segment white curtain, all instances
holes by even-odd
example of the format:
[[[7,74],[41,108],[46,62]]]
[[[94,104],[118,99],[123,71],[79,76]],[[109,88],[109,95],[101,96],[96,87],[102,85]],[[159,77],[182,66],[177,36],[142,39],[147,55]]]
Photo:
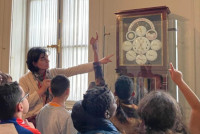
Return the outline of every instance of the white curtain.
[[[45,47],[48,45],[56,45],[57,43],[57,36],[58,8],[58,0],[30,0],[29,11],[28,38],[28,49],[30,49],[32,47],[38,46]],[[50,62],[50,68],[54,68],[56,67],[57,57],[56,49],[48,49],[50,54],[49,56]]]
[[[87,63],[88,61],[88,42],[89,22],[89,0],[64,0],[63,3],[63,10],[62,37],[62,68],[75,66],[80,64]],[[70,95],[68,99],[69,100],[79,100],[83,98],[83,94],[84,94],[88,87],[88,74],[80,74],[82,75],[77,75],[69,78],[71,83],[70,90]]]
[[[18,81],[20,77],[24,74],[25,68],[25,63],[26,65],[25,59],[25,55],[26,55],[25,51],[26,47],[26,10],[27,0],[13,0],[12,3],[12,13],[11,32],[11,38],[10,57],[10,65],[9,72],[13,78],[13,81]]]

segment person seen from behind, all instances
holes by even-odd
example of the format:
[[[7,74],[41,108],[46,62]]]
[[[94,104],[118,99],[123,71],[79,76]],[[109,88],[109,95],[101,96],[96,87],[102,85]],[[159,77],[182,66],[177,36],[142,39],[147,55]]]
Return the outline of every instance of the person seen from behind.
[[[127,76],[122,75],[116,80],[115,85],[115,94],[117,97],[117,106],[116,115],[112,118],[111,119],[112,122],[122,134],[136,134],[136,129],[139,125],[140,121],[139,117],[137,113],[137,109],[138,107],[133,103],[135,98],[134,97],[134,88],[132,79]]]
[[[109,119],[115,115],[116,110],[117,106],[114,97],[113,93],[105,87],[98,87],[96,86],[86,92],[82,101],[78,101],[73,107],[72,112],[72,118],[74,126],[77,130],[78,130],[79,134],[95,134],[99,133],[106,134],[120,134],[116,128]]]
[[[71,117],[71,113],[64,107],[66,107],[65,103],[69,95],[70,91],[70,82],[68,78],[67,78],[63,75],[58,75],[54,77],[51,82],[50,90],[53,96],[53,97],[52,101],[45,105],[40,111],[36,118],[36,123],[37,129],[41,131],[41,133],[46,134],[76,134],[77,132],[74,127],[72,121]]]
[[[138,113],[142,121],[142,122],[139,127],[139,131],[138,129],[139,134],[188,134],[186,127],[183,121],[183,116],[180,108],[176,101],[171,95],[166,92],[162,91],[153,91],[148,94],[139,102],[138,109]]]

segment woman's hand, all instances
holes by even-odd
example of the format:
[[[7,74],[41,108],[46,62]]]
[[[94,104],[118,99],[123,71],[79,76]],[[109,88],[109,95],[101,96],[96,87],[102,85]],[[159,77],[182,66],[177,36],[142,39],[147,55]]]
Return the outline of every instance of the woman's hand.
[[[111,55],[105,57],[99,60],[101,61],[98,61],[102,64],[107,64],[109,62],[113,62],[109,59],[115,54],[111,54]]]
[[[41,87],[44,92],[46,92],[46,90],[50,87],[51,81],[51,79],[44,79],[42,83],[42,87]]]
[[[42,83],[42,87],[37,91],[40,97],[41,96],[47,91],[47,90],[50,86],[51,80],[52,79],[44,79]]]
[[[42,83],[42,87],[47,88],[49,87],[51,83],[51,79],[44,79]]]

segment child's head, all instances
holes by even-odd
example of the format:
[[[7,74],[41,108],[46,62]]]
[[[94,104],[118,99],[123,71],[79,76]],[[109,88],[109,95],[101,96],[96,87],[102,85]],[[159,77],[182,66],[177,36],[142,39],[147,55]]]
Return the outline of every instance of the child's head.
[[[77,101],[73,106],[71,116],[75,129],[81,133],[84,133],[87,132],[90,128],[91,130],[95,127],[93,126],[98,126],[99,124],[97,123],[97,119],[99,118],[94,118],[85,111],[82,106],[82,101]]]
[[[133,83],[132,79],[127,76],[122,76],[124,75],[120,76],[117,80],[115,84],[115,92],[119,99],[120,98],[122,100],[126,100],[130,98],[132,96],[134,89]]]
[[[138,113],[141,118],[144,122],[145,126],[147,127],[147,131],[162,131],[164,132],[172,129],[176,127],[174,125],[178,123],[176,122],[181,120],[180,119],[182,116],[179,105],[177,104],[175,99],[172,96],[165,92],[159,91],[152,91],[143,98],[140,102],[138,108]]]
[[[58,97],[62,96],[64,92],[68,91],[68,96],[69,94],[69,89],[70,83],[68,78],[63,75],[58,75],[54,77],[51,81],[51,91],[54,97]]]
[[[115,101],[113,93],[105,87],[95,87],[87,91],[82,102],[82,105],[85,111],[89,113],[91,115],[95,117],[101,118],[105,118],[107,119],[111,117],[115,114],[117,106]]]
[[[0,85],[6,84],[7,83],[12,82],[12,77],[9,75],[5,73],[0,72]]]
[[[28,112],[29,106],[28,100],[25,98],[29,95],[27,94],[25,94],[23,90],[21,88],[17,82],[10,82],[10,83],[2,85],[0,85],[0,120],[4,120],[9,119],[15,117],[15,114],[18,113],[22,113],[24,114]]]

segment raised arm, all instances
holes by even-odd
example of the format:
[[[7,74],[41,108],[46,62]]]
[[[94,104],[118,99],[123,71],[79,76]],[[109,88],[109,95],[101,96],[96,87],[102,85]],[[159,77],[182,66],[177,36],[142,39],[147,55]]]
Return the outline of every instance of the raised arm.
[[[90,43],[92,47],[94,54],[94,62],[99,62],[98,51],[98,35],[96,32],[96,38],[92,37],[90,40]]]
[[[105,85],[105,81],[103,75],[102,69],[101,67],[101,63],[99,62],[98,53],[98,35],[96,32],[96,38],[92,37],[90,41],[90,43],[93,49],[94,55],[94,61],[93,65],[95,74],[95,85],[99,86],[103,86]],[[110,62],[110,60],[108,57],[108,62]]]
[[[191,114],[189,127],[190,127],[191,134],[195,134],[200,133],[200,125],[199,121],[200,117],[200,101],[199,99],[189,86],[187,85],[183,79],[182,73],[179,71],[175,69],[174,68],[172,63],[170,63],[170,67],[169,71],[172,79],[178,86],[181,91],[185,97],[187,101],[191,107],[192,108],[192,112]]]
[[[174,68],[172,63],[170,63],[170,67],[169,71],[172,79],[178,86],[181,91],[184,95],[186,99],[190,105],[193,110],[199,110],[200,112],[200,101],[199,99],[188,85],[187,85],[183,79],[182,74],[181,72],[175,69]]]

